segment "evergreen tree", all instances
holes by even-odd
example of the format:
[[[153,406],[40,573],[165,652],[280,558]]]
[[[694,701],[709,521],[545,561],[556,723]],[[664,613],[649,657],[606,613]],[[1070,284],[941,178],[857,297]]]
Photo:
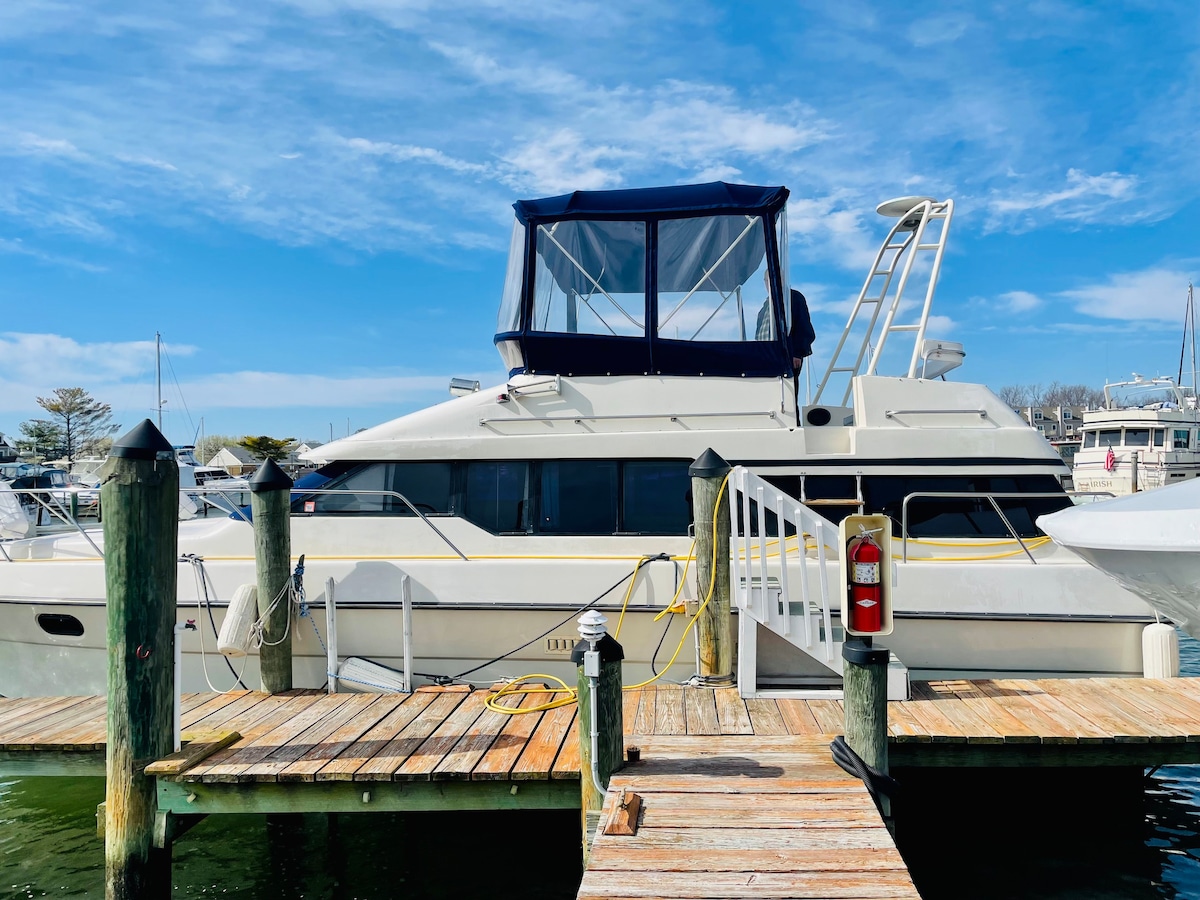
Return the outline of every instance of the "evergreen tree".
[[[61,429],[61,448],[70,463],[74,463],[77,456],[92,449],[98,440],[110,435],[121,426],[111,424],[111,405],[96,400],[82,388],[56,388],[51,397],[37,397],[37,403],[51,415],[50,421]]]

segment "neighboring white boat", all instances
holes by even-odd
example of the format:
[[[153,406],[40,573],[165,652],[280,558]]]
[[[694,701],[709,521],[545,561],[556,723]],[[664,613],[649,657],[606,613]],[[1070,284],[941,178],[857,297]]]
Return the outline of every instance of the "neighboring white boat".
[[[1074,508],[1041,517],[1037,524],[1057,542],[1073,551],[1143,599],[1194,637],[1200,638],[1200,482],[1195,480]]]
[[[1200,413],[1197,409],[1194,390],[1166,377],[1147,379],[1135,374],[1133,380],[1105,385],[1105,408],[1083,412],[1081,432],[1082,442],[1074,457],[1072,479],[1075,491],[1120,495],[1160,487],[1200,475]]]
[[[893,634],[885,641],[914,676],[1141,674],[1141,628],[1153,619],[1148,606],[1038,531],[1036,517],[1070,505],[1059,483],[1067,468],[1042,437],[985,386],[944,380],[964,356],[961,345],[925,337],[954,203],[909,197],[879,207],[894,221],[810,403],[800,383],[813,340],[806,305],[787,285],[785,188],[718,184],[586,193],[519,203],[495,342],[510,374],[506,382],[480,391],[456,382],[456,398],[323,446],[308,455],[325,465],[296,485],[290,546],[305,559],[308,602],[322,606],[327,578],[336,580],[340,653],[402,665],[401,594],[412,596],[414,674],[480,682],[536,671],[574,678],[570,655],[579,608],[591,604],[616,621],[627,602],[621,634],[629,683],[662,668],[679,640],[683,617],[662,614],[675,598],[700,595],[691,566],[689,463],[709,448],[767,480],[729,485],[748,528],[758,501],[796,521],[805,506],[804,535],[822,535],[848,512],[886,513],[894,522]],[[0,694],[103,692],[105,681],[104,579],[94,533],[10,543],[11,564],[0,561]],[[839,576],[837,542],[788,536],[783,566],[778,545],[736,556],[735,593],[758,592],[756,627],[741,613],[742,659],[754,658],[758,684],[809,685],[838,682],[839,613],[825,606]],[[252,526],[238,515],[180,522],[179,616],[202,626],[184,636],[186,690],[204,687],[202,646],[213,652],[213,628],[239,587],[254,582]],[[293,622],[296,684],[325,683],[324,623],[309,616]],[[683,680],[696,669],[689,648],[667,677]],[[920,311],[914,323],[896,321],[914,293]],[[915,341],[902,365],[892,366],[904,333]],[[207,663],[216,686],[229,686],[229,674]],[[773,511],[760,519],[767,532],[775,528]]]

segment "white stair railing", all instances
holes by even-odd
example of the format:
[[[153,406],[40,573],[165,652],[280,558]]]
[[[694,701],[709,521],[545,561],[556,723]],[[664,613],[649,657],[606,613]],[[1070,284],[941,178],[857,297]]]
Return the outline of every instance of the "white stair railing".
[[[778,634],[835,673],[841,675],[840,642],[833,639],[831,586],[829,581],[828,548],[837,548],[837,526],[742,466],[736,466],[731,473],[731,566],[732,596],[739,611]],[[788,564],[799,565],[798,612],[793,612],[793,591]],[[776,515],[778,537],[768,538],[767,510]],[[819,588],[814,598],[810,577],[815,566]],[[810,537],[814,544],[815,559],[809,557],[807,541]],[[795,527],[794,539],[786,537],[787,523]]]

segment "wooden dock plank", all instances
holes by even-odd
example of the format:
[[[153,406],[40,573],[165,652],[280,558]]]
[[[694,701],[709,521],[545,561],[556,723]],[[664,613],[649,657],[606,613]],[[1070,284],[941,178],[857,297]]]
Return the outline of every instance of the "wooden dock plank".
[[[46,738],[65,727],[76,728],[95,714],[104,715],[104,702],[102,698],[78,697],[69,699],[73,702],[60,706],[52,712],[38,715],[20,723],[14,723],[7,731],[5,739],[5,748],[13,750],[27,750],[33,747],[46,744]]]
[[[806,703],[823,733],[836,735],[844,733],[844,722],[845,716],[844,707],[841,701],[831,700],[811,700]]]
[[[832,854],[828,848],[815,849],[781,848],[765,849],[757,846],[720,849],[708,846],[695,853],[680,852],[679,847],[616,847],[606,844],[593,850],[588,869],[615,873],[634,872],[689,872],[698,873],[719,872],[848,872],[903,871],[907,868],[898,851],[893,848],[842,849]],[[615,876],[618,885],[624,883],[620,874]]]
[[[1088,689],[1103,689],[1110,701],[1117,704],[1125,714],[1142,722],[1152,723],[1161,741],[1200,741],[1200,721],[1192,713],[1181,710],[1178,704],[1184,700],[1173,692],[1154,689],[1155,680],[1110,678],[1093,680]]]
[[[64,698],[38,697],[22,698],[0,698],[0,736],[15,724],[34,719],[42,714],[38,711],[54,700],[59,700]]]
[[[1004,742],[1004,734],[991,724],[955,693],[952,682],[942,682],[914,682],[911,686],[913,700],[927,701],[932,705],[927,709],[934,710],[950,722],[966,739],[968,743],[976,743],[999,744]]]
[[[715,689],[714,694],[721,735],[746,735],[753,734],[753,726],[744,702],[735,687]]]
[[[236,775],[250,762],[262,757],[265,748],[254,743],[278,727],[302,714],[317,700],[313,696],[302,693],[267,695],[250,709],[245,720],[238,720],[236,729],[243,737],[233,745],[220,751],[187,771],[183,776],[184,781],[236,782]]]
[[[470,780],[472,772],[499,738],[505,727],[512,724],[512,715],[485,708],[454,745],[435,766],[432,773],[433,780]]]
[[[640,690],[625,688],[622,694],[622,728],[624,736],[634,733],[637,714],[641,699]]]
[[[549,778],[559,754],[565,742],[574,731],[577,706],[573,704],[546,711],[526,743],[510,774],[512,780],[540,780]]]
[[[871,872],[869,878],[854,879],[850,884],[845,874],[832,872],[771,872],[757,873],[753,871],[705,873],[701,887],[694,872],[623,873],[618,888],[610,872],[585,872],[577,898],[583,900],[625,900],[629,898],[662,898],[666,900],[699,897],[742,898],[854,898],[860,900],[871,898],[919,898],[908,873],[887,870]]]
[[[824,734],[807,702],[796,699],[781,699],[777,700],[777,708],[787,730],[788,734],[812,736]]]
[[[678,685],[663,685],[659,684],[656,692],[655,721],[652,732],[656,734],[672,734],[681,735],[686,734],[686,724],[685,703],[683,694],[684,688]]]
[[[776,701],[772,699],[757,698],[745,700],[746,706],[754,731],[755,735],[785,735],[789,733]]]
[[[572,720],[564,737],[562,745],[556,758],[551,773],[551,779],[574,779],[580,777],[580,750],[578,736],[578,711]]]
[[[23,735],[35,733],[42,724],[53,722],[55,717],[64,711],[84,702],[89,698],[83,696],[49,697],[34,698],[37,702],[23,705],[10,711],[11,715],[0,725],[0,732],[3,736],[4,746],[18,740]]]
[[[371,693],[349,693],[342,695],[330,695],[325,710],[308,723],[307,727],[297,730],[302,718],[279,728],[272,734],[264,738],[264,742],[280,739],[284,742],[274,747],[265,758],[252,762],[239,776],[239,781],[276,782],[283,770],[312,754],[322,755],[321,746],[340,728],[379,699],[379,695]],[[334,703],[335,698],[340,699],[340,703]]]
[[[343,753],[343,764],[332,763],[319,773],[318,780],[345,780],[349,777],[356,781],[392,781],[396,771],[457,709],[470,694],[459,692],[435,693],[426,692],[413,694],[399,709],[366,735],[363,747],[355,750],[352,757]],[[360,756],[368,756],[360,762]]]
[[[1149,742],[1153,730],[1150,723],[1139,723],[1131,719],[1106,696],[1102,696],[1094,692],[1076,690],[1072,685],[1072,679],[1061,679],[1054,682],[1044,681],[1040,682],[1045,693],[1076,714],[1089,720],[1101,729],[1106,736],[1114,738],[1116,742]]]
[[[528,745],[534,731],[547,711],[538,711],[509,715],[496,738],[469,774],[472,780],[507,780],[521,755]],[[528,693],[521,698],[520,709],[532,709],[550,702],[563,695]]]
[[[1194,696],[1187,691],[1179,691],[1175,683],[1184,679],[1112,679],[1116,681],[1127,682],[1122,688],[1146,695],[1151,704],[1158,704],[1169,709],[1182,730],[1186,732],[1188,741],[1200,741],[1194,732],[1200,731],[1200,696]]]
[[[57,722],[44,721],[36,736],[36,741],[28,742],[28,749],[62,747],[71,743],[71,739],[83,731],[89,731],[98,720],[106,720],[106,699],[102,697],[94,697],[72,707],[60,714]],[[9,739],[8,747],[12,749],[26,749],[18,745],[25,743],[24,739],[14,736]],[[107,739],[105,735],[100,738],[102,743]]]
[[[392,778],[397,781],[432,780],[433,772],[441,761],[458,743],[485,711],[484,704],[488,696],[488,691],[477,690],[466,695],[450,715],[443,720],[411,753],[393,773]],[[489,717],[497,715],[488,712]]]
[[[300,707],[295,713],[269,730],[259,734],[247,741],[240,741],[232,748],[237,754],[236,762],[230,761],[221,766],[214,766],[214,772],[204,777],[205,781],[228,783],[263,780],[275,781],[276,770],[270,760],[293,760],[304,752],[291,745],[296,738],[313,728],[318,728],[351,699],[351,695],[337,694],[318,698]],[[269,770],[269,777],[259,778],[256,774],[266,775]],[[312,746],[306,742],[304,748]]]
[[[293,762],[287,765],[277,773],[280,782],[315,782],[317,774],[333,763],[343,753],[359,745],[364,735],[399,708],[410,695],[388,693],[375,695],[367,694],[361,708],[356,713],[351,709],[351,717]]]
[[[690,735],[717,735],[721,733],[718,718],[714,691],[710,689],[696,688],[689,688],[684,689],[686,733]]]
[[[638,693],[640,698],[632,734],[653,734],[656,715],[656,705],[657,685],[650,685],[640,689]]]

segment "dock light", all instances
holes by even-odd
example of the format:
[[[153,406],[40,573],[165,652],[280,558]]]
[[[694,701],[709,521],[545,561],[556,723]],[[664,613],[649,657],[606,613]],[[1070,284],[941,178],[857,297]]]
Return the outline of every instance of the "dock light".
[[[479,380],[473,380],[462,378],[454,377],[450,379],[449,387],[449,391],[452,396],[465,396],[475,392],[479,391],[481,386]]]

